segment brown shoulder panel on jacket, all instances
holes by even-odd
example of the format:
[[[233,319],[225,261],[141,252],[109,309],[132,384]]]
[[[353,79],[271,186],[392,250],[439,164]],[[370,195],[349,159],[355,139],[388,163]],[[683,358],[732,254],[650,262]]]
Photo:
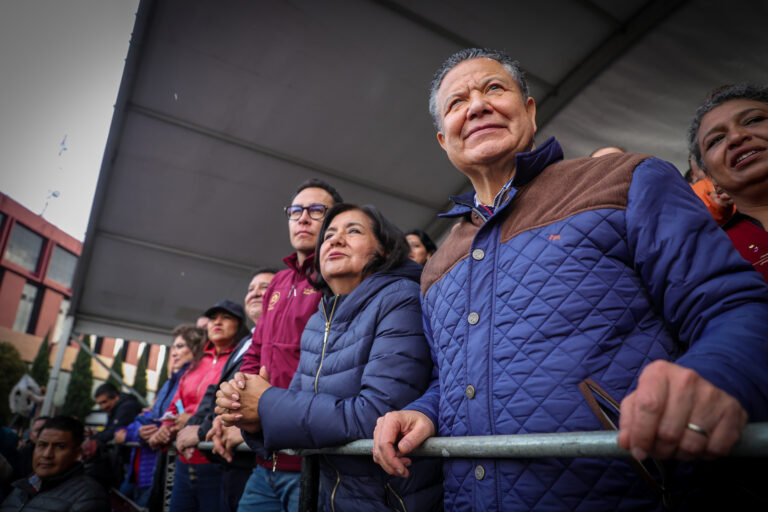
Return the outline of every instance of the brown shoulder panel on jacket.
[[[453,227],[448,237],[427,262],[421,276],[421,290],[424,295],[429,288],[460,261],[468,256],[473,239],[484,222],[475,212],[465,217]]]
[[[544,226],[564,219],[581,212],[604,208],[625,209],[633,170],[649,155],[631,154],[613,154],[595,158],[586,158],[560,161],[547,167],[532,181],[521,189],[515,197],[502,229],[501,242],[505,242],[522,232]],[[528,202],[525,198],[536,198]]]
[[[605,208],[625,209],[632,174],[637,165],[651,156],[628,153],[607,155],[603,157],[560,161],[547,167],[532,181],[520,189],[514,198],[501,232],[501,243],[505,242],[521,232],[550,224],[584,211]],[[476,233],[483,224],[483,220],[473,213],[460,221],[440,248],[427,263],[421,276],[421,291],[424,295],[429,288],[469,254]],[[527,203],[524,198],[532,198]]]

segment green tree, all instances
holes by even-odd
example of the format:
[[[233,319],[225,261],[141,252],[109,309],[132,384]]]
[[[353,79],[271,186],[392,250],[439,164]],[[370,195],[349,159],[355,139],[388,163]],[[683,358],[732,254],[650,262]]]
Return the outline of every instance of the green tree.
[[[167,353],[162,352],[158,359],[156,368],[158,373],[158,381],[156,389],[158,392],[169,378],[166,365]]]
[[[75,361],[72,367],[69,383],[67,389],[65,402],[62,410],[62,414],[75,416],[82,421],[91,412],[94,402],[91,395],[93,384],[93,377],[91,367],[91,358],[86,351],[80,348]]]
[[[147,344],[138,362],[134,382],[133,389],[144,398],[146,398],[147,390],[147,369],[148,361],[149,347]]]
[[[124,380],[122,348],[114,358],[111,368],[114,371]],[[113,384],[120,392],[122,389],[122,383],[110,373],[110,374],[106,382]]]
[[[0,418],[3,425],[9,425],[12,415],[10,410],[9,397],[12,389],[27,371],[27,366],[22,360],[18,350],[11,343],[0,342]]]
[[[49,378],[49,340],[50,330],[44,338],[42,343],[39,348],[38,352],[33,362],[31,370],[31,375],[38,385],[42,386],[47,385]]]

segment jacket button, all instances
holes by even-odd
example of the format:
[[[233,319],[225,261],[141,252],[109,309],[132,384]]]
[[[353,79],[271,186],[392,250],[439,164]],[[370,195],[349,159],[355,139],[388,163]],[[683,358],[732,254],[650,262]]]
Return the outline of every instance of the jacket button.
[[[477,480],[481,480],[484,478],[485,474],[485,470],[482,465],[478,465],[474,470],[474,475]]]
[[[467,320],[470,325],[474,325],[478,323],[479,319],[479,315],[476,312],[472,312],[468,315]]]
[[[483,259],[485,255],[483,250],[481,249],[477,249],[473,250],[472,255],[473,259],[474,259],[478,261]]]
[[[465,396],[469,399],[473,399],[475,396],[476,391],[474,387],[472,385],[468,385],[465,390]]]

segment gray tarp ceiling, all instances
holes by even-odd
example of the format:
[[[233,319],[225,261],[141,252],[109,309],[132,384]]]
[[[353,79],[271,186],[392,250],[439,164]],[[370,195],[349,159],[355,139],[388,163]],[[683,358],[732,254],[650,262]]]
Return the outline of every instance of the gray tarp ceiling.
[[[290,249],[282,210],[296,185],[312,175],[334,183],[348,201],[375,204],[402,229],[425,228],[438,237],[448,226],[434,219],[447,206],[447,196],[466,190],[467,182],[448,162],[436,142],[426,107],[426,89],[435,68],[450,54],[467,45],[502,48],[517,57],[529,75],[539,114],[539,141],[556,134],[569,158],[584,156],[598,145],[617,144],[634,151],[655,154],[685,168],[684,130],[694,109],[707,90],[722,83],[744,80],[768,82],[768,3],[761,1],[667,1],[557,0],[536,2],[431,0],[224,1],[142,0],[105,155],[75,288],[74,331],[166,343],[168,330],[178,323],[192,321],[202,309],[223,297],[241,300],[251,269],[260,265],[278,266]]]

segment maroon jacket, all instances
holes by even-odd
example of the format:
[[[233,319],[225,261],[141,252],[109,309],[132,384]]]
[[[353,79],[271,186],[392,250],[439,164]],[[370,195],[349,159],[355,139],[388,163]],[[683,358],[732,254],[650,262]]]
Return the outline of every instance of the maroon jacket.
[[[747,215],[737,212],[723,227],[741,256],[754,266],[757,271],[760,272],[764,279],[768,282],[768,232],[760,226],[757,222]]]
[[[314,263],[314,255],[307,257],[299,269],[297,262],[297,254],[295,253],[283,259],[289,268],[276,274],[270,284],[264,296],[263,313],[253,333],[253,342],[243,357],[240,372],[258,375],[261,365],[265,366],[270,376],[271,385],[282,388],[288,388],[299,362],[301,336],[308,320],[318,309],[318,305],[322,294],[313,288],[306,277],[312,270]],[[298,471],[301,467],[301,458],[287,455],[280,455],[275,469],[286,471]],[[257,463],[272,470],[273,463],[264,460],[257,456]]]

